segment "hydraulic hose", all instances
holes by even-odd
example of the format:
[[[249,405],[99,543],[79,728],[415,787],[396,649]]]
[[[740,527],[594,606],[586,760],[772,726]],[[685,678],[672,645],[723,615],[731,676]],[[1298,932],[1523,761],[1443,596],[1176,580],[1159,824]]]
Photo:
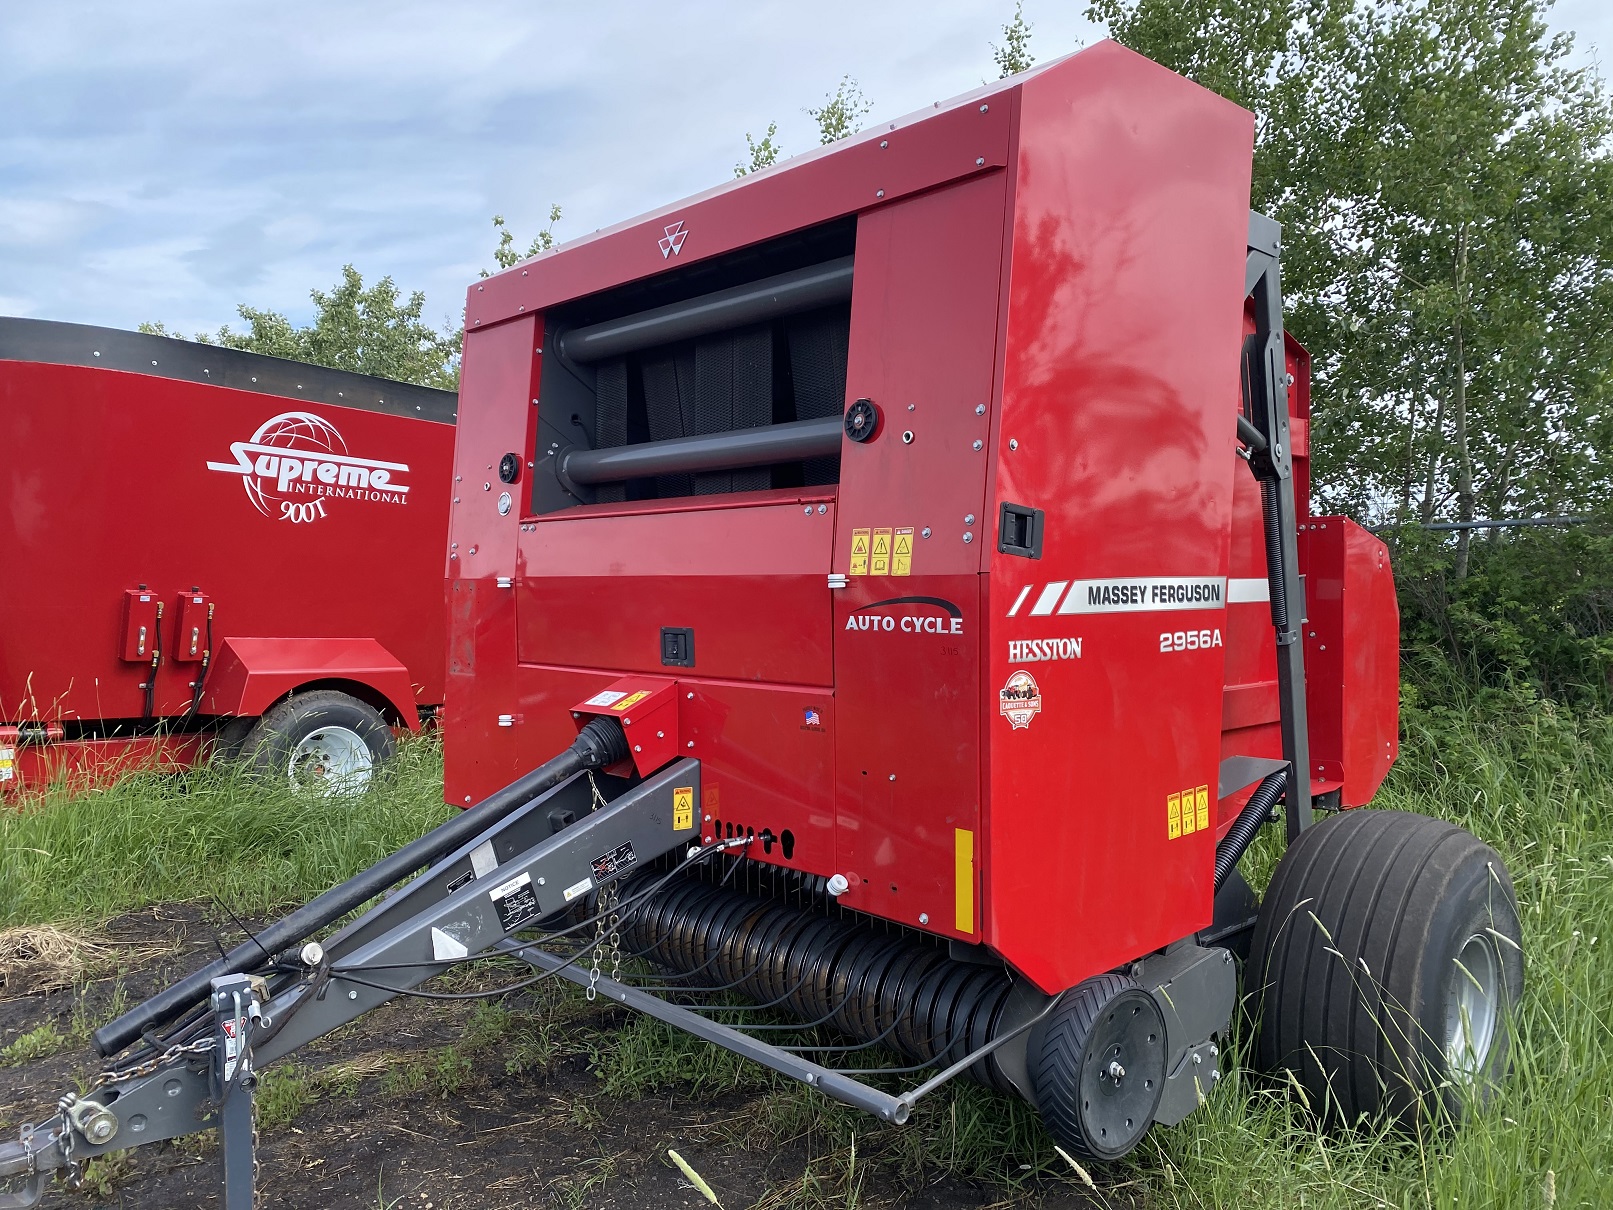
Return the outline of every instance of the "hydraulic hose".
[[[1287,784],[1288,769],[1284,768],[1270,774],[1262,780],[1226,834],[1217,844],[1215,857],[1214,890],[1219,891],[1260,829],[1270,818],[1272,810]]]
[[[1269,590],[1270,608],[1273,626],[1280,637],[1289,630],[1289,619],[1279,506],[1279,484],[1275,478],[1262,478],[1260,483]]]
[[[93,1032],[92,1043],[101,1056],[113,1055],[151,1029],[167,1023],[209,995],[212,978],[248,971],[263,964],[267,957],[292,947],[444,854],[453,851],[544,792],[580,772],[612,765],[629,757],[629,748],[619,720],[597,717],[586,724],[568,750],[348,880],[331,888],[215,961]]]

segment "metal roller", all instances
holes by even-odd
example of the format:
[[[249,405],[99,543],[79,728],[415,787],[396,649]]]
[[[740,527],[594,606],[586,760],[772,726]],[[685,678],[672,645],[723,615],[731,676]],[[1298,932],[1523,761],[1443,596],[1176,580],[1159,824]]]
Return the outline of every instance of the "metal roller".
[[[939,947],[904,932],[890,932],[838,915],[816,898],[805,908],[690,879],[676,882],[652,896],[623,924],[623,941],[630,949],[671,974],[669,982],[686,995],[736,993],[807,1025],[821,1024],[855,1044],[884,1046],[911,1064],[949,1065],[994,1039],[1014,985],[1006,969],[956,962]],[[975,1079],[1006,1092],[1011,1086],[991,1056],[970,1069]],[[754,1029],[753,1010],[730,1007],[715,1010],[739,1015]]]

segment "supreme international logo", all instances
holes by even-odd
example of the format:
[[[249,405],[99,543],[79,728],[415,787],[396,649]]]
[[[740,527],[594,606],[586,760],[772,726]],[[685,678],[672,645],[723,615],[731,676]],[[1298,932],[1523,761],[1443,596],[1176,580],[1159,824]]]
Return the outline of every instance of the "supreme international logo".
[[[410,469],[407,464],[359,457],[350,454],[341,434],[331,422],[311,412],[296,411],[279,414],[262,423],[249,440],[231,442],[232,462],[207,462],[208,470],[240,475],[249,501],[264,516],[297,523],[310,523],[326,516],[326,500],[349,499],[404,505],[410,487],[395,480]]]

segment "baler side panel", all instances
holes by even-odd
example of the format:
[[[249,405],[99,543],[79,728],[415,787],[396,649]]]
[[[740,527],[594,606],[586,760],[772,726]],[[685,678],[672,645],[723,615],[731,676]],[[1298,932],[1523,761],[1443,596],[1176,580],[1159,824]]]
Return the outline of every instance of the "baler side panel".
[[[1211,917],[1215,792],[1219,752],[1225,608],[1235,471],[1232,400],[1237,399],[1252,139],[1251,115],[1118,46],[1103,44],[1026,82],[1022,90],[1005,369],[993,499],[1046,510],[1043,558],[995,554],[991,561],[989,672],[990,796],[986,813],[986,940],[1038,986],[1057,991],[1203,927]]]
[[[883,432],[866,445],[847,442],[843,452],[834,571],[847,575],[848,587],[835,593],[837,871],[854,880],[842,904],[952,936],[975,938],[979,932],[978,894],[980,637],[978,547],[991,531],[984,515],[986,453],[999,305],[1006,175],[995,173],[868,212],[859,219],[847,395],[872,398],[883,412]]]
[[[1331,516],[1310,519],[1302,536],[1307,555],[1308,621],[1305,629],[1308,711],[1311,721],[1313,779],[1341,791],[1341,806],[1361,806],[1372,798],[1398,753],[1398,611],[1387,549],[1379,539],[1346,518]]]
[[[448,669],[444,727],[454,741],[445,745],[445,800],[458,806],[481,800],[525,771],[518,763],[516,656],[516,605],[513,587],[498,585],[501,576],[513,583],[517,572],[517,542],[538,410],[531,404],[539,374],[539,317],[530,316],[467,334],[455,459],[448,551],[440,553],[446,563],[448,614]],[[520,479],[504,486],[496,473],[502,456],[513,451],[520,457]],[[500,516],[498,498],[506,489],[513,499],[507,515]]]
[[[518,649],[522,663],[612,669],[621,672],[668,673],[662,661],[661,627],[692,628],[695,676],[828,687],[832,683],[828,575],[835,522],[833,507],[793,497],[744,507],[688,508],[689,499],[599,517],[580,509],[542,516],[520,536],[521,575],[517,583]]]

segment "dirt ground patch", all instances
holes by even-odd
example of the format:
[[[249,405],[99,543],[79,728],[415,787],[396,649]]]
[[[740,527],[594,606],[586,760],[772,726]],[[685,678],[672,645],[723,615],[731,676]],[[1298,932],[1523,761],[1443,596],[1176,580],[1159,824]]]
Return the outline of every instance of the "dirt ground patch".
[[[1050,1168],[1026,1172],[1015,1154],[975,1165],[993,1177],[967,1181],[899,1129],[870,1123],[855,1134],[829,1128],[841,1111],[792,1086],[753,1077],[694,1097],[673,1077],[634,1097],[608,1095],[601,1076],[615,1039],[633,1024],[621,1011],[587,1004],[576,989],[553,989],[538,1000],[493,1007],[398,1000],[335,1033],[267,1073],[259,1104],[262,1205],[275,1210],[496,1210],[519,1207],[629,1207],[640,1210],[708,1205],[665,1155],[675,1147],[730,1207],[907,1206],[941,1210],[988,1206],[1130,1206],[1122,1194],[1089,1200],[1069,1175]],[[87,1031],[205,960],[240,935],[194,906],[165,906],[121,917],[95,940],[104,950],[77,983],[0,1000],[0,1129],[13,1138],[19,1123],[45,1118],[59,1095],[95,1072]],[[219,1206],[220,1164],[215,1136],[204,1134],[140,1149],[92,1166],[84,1190],[53,1189],[46,1206],[104,1205],[172,1210]]]

